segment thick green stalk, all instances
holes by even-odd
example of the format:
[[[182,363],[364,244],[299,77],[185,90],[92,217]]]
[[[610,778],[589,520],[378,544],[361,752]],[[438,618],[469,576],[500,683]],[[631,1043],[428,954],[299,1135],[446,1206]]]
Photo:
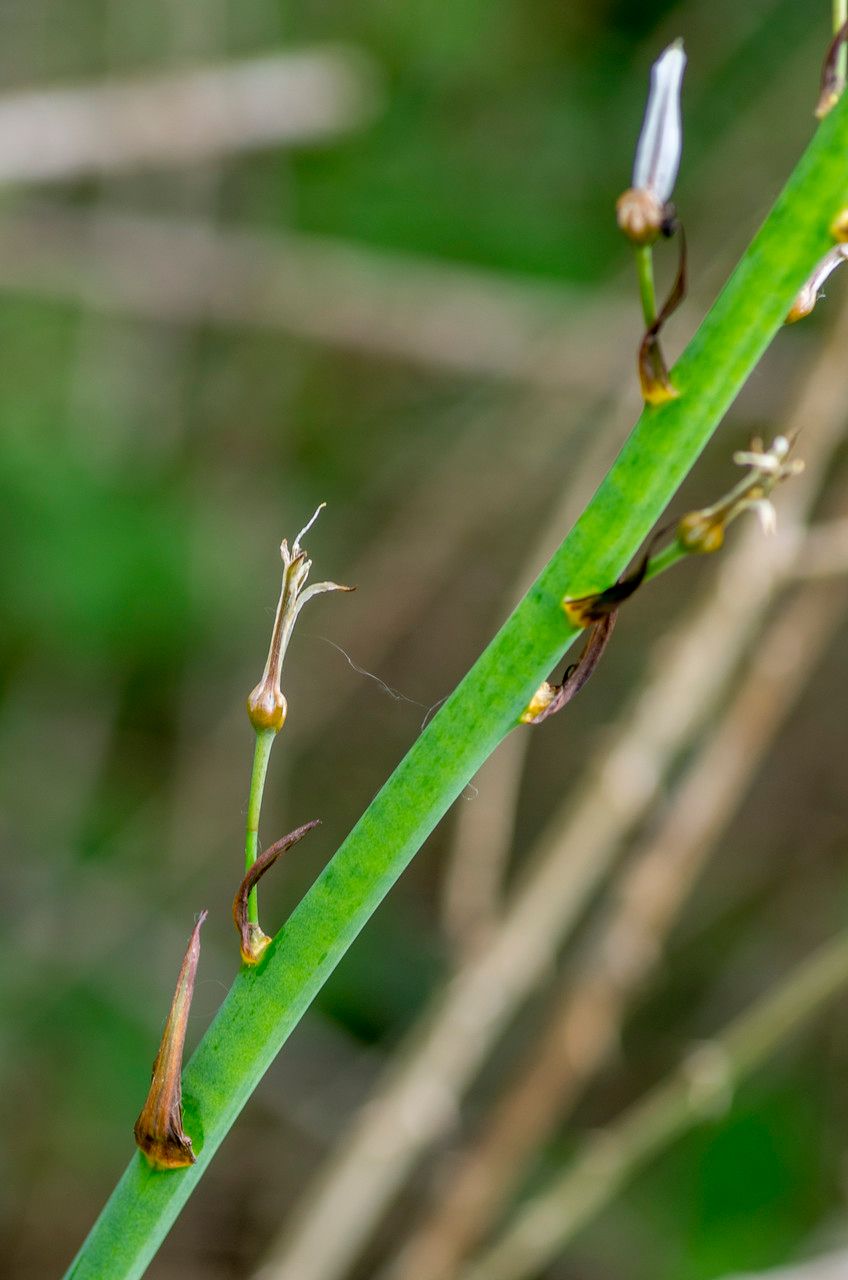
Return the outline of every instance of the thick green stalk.
[[[256,968],[241,971],[185,1071],[183,1083],[186,1124],[199,1157],[194,1167],[175,1173],[154,1172],[136,1153],[68,1273],[78,1280],[113,1280],[142,1274],[245,1103],[314,996],[430,832],[486,758],[512,728],[541,680],[557,665],[576,634],[563,615],[560,599],[594,593],[614,581],[663,511],[778,329],[796,293],[829,244],[827,225],[848,196],[848,104],[844,100],[825,118],[772,212],[674,370],[679,398],[645,411],[586,511],[487,649],[415,743],[275,939]],[[516,503],[532,500],[532,495],[516,494]]]

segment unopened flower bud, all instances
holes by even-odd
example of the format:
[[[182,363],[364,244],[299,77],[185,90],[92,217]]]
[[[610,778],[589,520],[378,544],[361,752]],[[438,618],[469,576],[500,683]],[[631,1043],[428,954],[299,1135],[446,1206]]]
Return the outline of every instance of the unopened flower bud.
[[[247,699],[248,716],[253,727],[257,729],[270,729],[277,733],[283,726],[287,713],[287,701],[280,688],[275,683],[273,673],[268,673],[256,686]]]
[[[724,523],[722,519],[708,518],[703,512],[693,511],[683,516],[677,525],[677,537],[679,542],[688,552],[700,554],[714,552],[722,546],[724,541]]]
[[[617,203],[617,219],[622,230],[636,245],[651,244],[661,233],[668,218],[668,205],[678,172],[682,147],[682,135],[680,101],[681,85],[686,62],[682,41],[677,40],[667,48],[653,66],[647,108],[636,151],[631,189],[625,192]]]

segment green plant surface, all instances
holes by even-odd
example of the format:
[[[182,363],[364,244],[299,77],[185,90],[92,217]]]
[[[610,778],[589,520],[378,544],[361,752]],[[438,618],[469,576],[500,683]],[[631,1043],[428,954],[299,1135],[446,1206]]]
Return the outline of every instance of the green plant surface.
[[[646,409],[589,506],[519,605],[404,758],[274,940],[256,970],[241,970],[183,1075],[186,1123],[199,1159],[189,1170],[154,1172],[136,1152],[67,1275],[98,1280],[141,1276],[245,1103],[314,996],[431,831],[487,757],[512,728],[541,680],[557,665],[576,633],[563,616],[561,598],[587,594],[608,586],[638,550],[781,325],[797,291],[829,245],[828,223],[848,197],[848,101],[843,100],[820,126],[774,208],[672,373],[680,397],[662,406]],[[533,502],[533,494],[515,494],[516,503]],[[732,199],[732,175],[728,175],[727,199]]]

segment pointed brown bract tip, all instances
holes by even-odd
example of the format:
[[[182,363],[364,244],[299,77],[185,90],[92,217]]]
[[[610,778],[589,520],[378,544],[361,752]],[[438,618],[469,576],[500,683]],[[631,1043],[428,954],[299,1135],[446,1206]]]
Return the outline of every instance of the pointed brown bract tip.
[[[202,911],[192,933],[181,967],[173,1000],[153,1068],[151,1084],[147,1099],[134,1127],[135,1142],[153,1167],[159,1169],[177,1169],[193,1164],[195,1159],[190,1137],[183,1131],[181,1079],[185,1036],[200,953],[200,931],[208,912]]]
[[[272,940],[256,923],[248,918],[248,906],[251,892],[259,880],[281,855],[302,839],[307,833],[320,824],[320,819],[308,822],[274,843],[261,853],[249,869],[241,883],[233,901],[233,919],[240,938],[240,950],[243,961],[252,967],[257,964]]]

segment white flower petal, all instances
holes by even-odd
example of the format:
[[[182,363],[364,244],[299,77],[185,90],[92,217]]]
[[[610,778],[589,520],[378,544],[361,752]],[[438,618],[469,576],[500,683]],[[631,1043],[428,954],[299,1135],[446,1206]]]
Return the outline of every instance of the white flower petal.
[[[650,92],[644,121],[637,148],[633,174],[633,184],[635,188],[651,190],[664,205],[671,196],[679,166],[682,146],[682,133],[680,103],[681,84],[686,62],[686,57],[681,40],[677,40],[668,47],[652,67]]]

